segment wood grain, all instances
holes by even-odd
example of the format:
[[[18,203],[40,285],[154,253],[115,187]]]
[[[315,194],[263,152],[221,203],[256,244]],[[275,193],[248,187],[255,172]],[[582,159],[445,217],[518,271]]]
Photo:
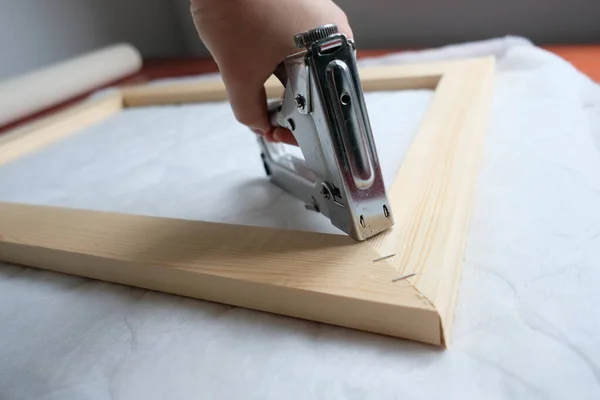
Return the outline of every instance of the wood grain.
[[[220,78],[216,77],[214,79],[180,83],[159,85],[136,85],[120,88],[123,98],[125,107],[135,107],[206,102],[227,101],[228,97],[224,83]],[[416,65],[397,66],[393,68],[388,67],[371,67],[359,69],[364,92],[388,90],[434,89],[444,70],[445,63],[435,63],[437,64],[414,66]],[[265,88],[268,98],[281,98],[285,89],[276,77],[271,77],[265,84]]]
[[[202,102],[208,102],[227,101],[228,99],[226,88],[223,82],[220,78],[206,80],[202,80],[195,82],[189,82],[160,85],[139,85],[120,88],[126,107],[136,107],[169,104],[178,104]],[[271,77],[265,84],[266,93],[268,98],[279,98],[282,96],[284,89],[281,83],[275,77]]]
[[[86,100],[59,113],[47,117],[11,131],[0,137],[0,166],[65,138],[85,128],[101,121],[121,111],[123,107],[123,102],[120,93],[116,92],[95,100]]]
[[[452,326],[472,205],[475,197],[475,182],[477,178],[486,130],[487,112],[490,107],[494,67],[493,57],[464,63],[448,64],[420,128],[400,168],[389,195],[396,222],[392,229],[372,239],[370,243],[379,254],[396,254],[387,260],[401,275],[416,274],[408,280],[439,311],[444,331],[444,342],[450,341]]]
[[[28,205],[0,203],[0,260],[76,275],[270,312],[440,345],[439,315],[406,281],[392,282],[396,272],[386,264],[373,262],[377,255],[365,244],[358,244],[346,236],[180,220]]]
[[[19,204],[0,204],[0,260],[20,264],[297,317],[445,346],[449,343],[470,216],[490,101],[494,62],[492,58],[429,64],[373,67],[360,69],[364,91],[436,88],[435,96],[400,168],[389,195],[397,224],[393,229],[366,242],[358,243],[345,236],[107,213]],[[11,135],[0,148],[0,165],[70,134],[121,109],[122,105],[136,106],[224,100],[227,93],[220,79],[193,84],[128,88],[114,97],[85,105]],[[268,81],[267,90],[272,96],[282,89],[278,81]],[[396,282],[396,277],[412,273],[416,275]],[[373,261],[391,254],[396,256],[380,261]]]

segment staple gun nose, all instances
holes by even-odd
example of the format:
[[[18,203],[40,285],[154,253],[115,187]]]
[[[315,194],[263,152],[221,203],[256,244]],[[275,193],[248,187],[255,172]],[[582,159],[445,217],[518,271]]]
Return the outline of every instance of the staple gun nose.
[[[302,152],[304,160],[287,153],[283,145],[268,142],[262,136],[258,137],[262,157],[266,172],[272,182],[305,203],[307,209],[318,212],[329,218],[332,224],[358,241],[363,241],[388,229],[393,225],[393,217],[383,180],[356,62],[356,47],[354,42],[339,32],[336,25],[324,25],[296,35],[294,39],[298,52],[287,57],[283,62],[287,76],[283,99],[268,105],[272,125],[285,127],[292,132]]]

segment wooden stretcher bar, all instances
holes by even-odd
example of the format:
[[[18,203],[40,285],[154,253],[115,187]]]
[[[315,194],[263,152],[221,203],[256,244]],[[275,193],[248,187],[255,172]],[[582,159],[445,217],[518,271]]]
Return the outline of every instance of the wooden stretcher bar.
[[[22,204],[0,203],[0,261],[18,264],[316,321],[444,346],[449,344],[471,211],[475,198],[475,185],[482,155],[494,75],[494,58],[482,58],[430,64],[374,67],[360,69],[364,91],[435,88],[435,95],[403,161],[389,194],[396,222],[392,229],[365,242],[358,243],[346,236],[184,220]],[[182,84],[129,87],[83,103],[8,133],[0,138],[0,167],[61,140],[128,107],[227,100],[225,89],[221,80]],[[275,79],[266,82],[267,94],[277,97],[284,90]]]

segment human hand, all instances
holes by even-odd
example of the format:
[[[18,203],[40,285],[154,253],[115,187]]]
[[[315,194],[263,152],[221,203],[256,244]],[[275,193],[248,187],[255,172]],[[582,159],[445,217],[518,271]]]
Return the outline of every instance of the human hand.
[[[198,34],[212,55],[219,67],[233,112],[237,120],[248,127],[257,134],[264,135],[268,141],[296,144],[293,134],[285,128],[271,126],[268,116],[266,95],[264,85],[267,79],[274,74],[277,67],[288,55],[298,51],[294,45],[293,38],[295,34],[326,24],[336,24],[340,32],[352,39],[352,32],[345,13],[330,0],[191,0],[191,11]]]

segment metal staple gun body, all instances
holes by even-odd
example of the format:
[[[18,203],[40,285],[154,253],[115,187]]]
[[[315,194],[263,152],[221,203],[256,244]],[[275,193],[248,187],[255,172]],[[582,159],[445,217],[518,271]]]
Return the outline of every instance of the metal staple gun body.
[[[270,118],[274,125],[286,127],[291,130],[304,156],[304,161],[287,153],[283,145],[269,142],[262,137],[258,138],[266,171],[273,183],[304,202],[307,209],[319,212],[328,218],[334,226],[360,242],[389,229],[393,224],[393,218],[382,176],[356,63],[356,48],[353,42],[338,31],[336,25],[325,25],[294,36],[296,45],[303,50],[290,56],[283,62],[287,76],[283,100],[269,105]]]

